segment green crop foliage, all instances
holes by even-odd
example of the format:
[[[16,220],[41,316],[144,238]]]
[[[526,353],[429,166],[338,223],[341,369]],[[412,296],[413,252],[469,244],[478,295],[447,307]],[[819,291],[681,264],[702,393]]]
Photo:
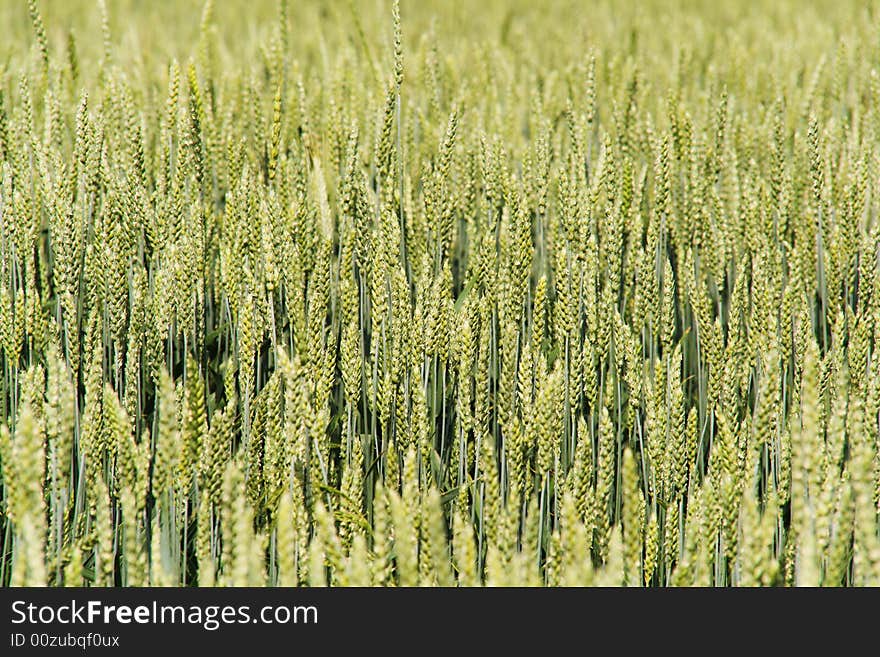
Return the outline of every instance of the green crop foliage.
[[[719,2],[697,0],[417,2],[30,0],[0,7],[0,262],[0,585],[555,586],[877,586],[880,578],[880,3],[847,0]]]

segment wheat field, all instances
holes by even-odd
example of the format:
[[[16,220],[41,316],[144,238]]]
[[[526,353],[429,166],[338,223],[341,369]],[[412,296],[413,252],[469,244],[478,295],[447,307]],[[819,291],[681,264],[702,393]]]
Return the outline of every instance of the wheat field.
[[[15,0],[0,8],[0,218],[0,586],[880,586],[880,102],[880,2],[818,0],[585,2],[357,0],[166,0]]]

